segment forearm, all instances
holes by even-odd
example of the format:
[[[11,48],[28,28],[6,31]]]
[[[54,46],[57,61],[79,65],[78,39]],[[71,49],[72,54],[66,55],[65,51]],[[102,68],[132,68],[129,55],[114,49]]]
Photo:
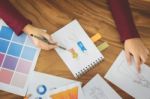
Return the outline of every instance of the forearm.
[[[112,15],[115,21],[118,31],[119,32],[121,41],[123,42],[127,39],[139,37],[139,35],[135,26],[132,15],[131,10],[129,6],[128,0],[108,0],[109,5],[112,13]]]
[[[21,34],[21,33],[23,29],[26,25],[31,23],[31,22],[21,15],[15,8],[16,7],[13,7],[11,3],[7,0],[2,0],[0,4],[0,17],[14,30],[17,35]]]

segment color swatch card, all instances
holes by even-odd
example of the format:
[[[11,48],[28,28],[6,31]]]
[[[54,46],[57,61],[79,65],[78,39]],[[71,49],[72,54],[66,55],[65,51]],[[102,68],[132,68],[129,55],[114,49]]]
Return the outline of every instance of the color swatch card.
[[[30,80],[30,75],[31,71],[33,71],[39,54],[40,50],[33,45],[29,37],[24,33],[19,36],[15,36],[17,35],[7,26],[3,20],[0,20],[0,90],[6,91],[19,95],[24,96],[26,92],[28,84]]]
[[[57,42],[59,44],[67,49],[68,50],[64,50],[60,48],[56,48],[56,51],[61,58],[66,64],[70,70],[73,74],[75,78],[81,77],[80,76],[88,71],[97,64],[104,58],[102,54],[99,51],[92,41],[88,36],[81,26],[80,25],[77,20],[72,21],[72,22],[65,26],[61,29],[57,31],[53,34],[52,35],[53,40]]]
[[[84,99],[123,99],[107,84],[107,82],[98,74],[88,82],[82,89],[84,94],[86,98]]]
[[[54,98],[55,96],[60,97],[60,95],[53,94],[52,93],[60,92],[60,91],[64,93],[62,94],[69,93],[67,92],[72,93],[76,95],[79,91],[81,93],[81,97],[82,95],[81,90],[78,89],[81,89],[77,86],[80,85],[81,87],[81,83],[79,82],[78,82],[71,80],[59,77],[46,74],[37,72],[33,72],[32,79],[32,83],[30,83],[27,94],[27,96],[30,95],[32,96],[28,99],[56,99]],[[70,88],[70,90],[63,90],[65,89],[69,88],[68,89]],[[62,98],[56,98],[59,99],[64,99]],[[81,99],[85,99],[83,98],[78,98]],[[72,86],[73,84],[73,88]],[[68,99],[67,97],[66,99]]]
[[[77,82],[71,84],[69,84],[65,86],[58,88],[50,92],[50,96],[51,98],[49,99],[85,99],[85,98],[82,91],[81,87],[81,83]]]
[[[123,50],[118,57],[109,70],[105,76],[106,80],[107,79],[126,92],[132,96],[137,99],[150,99],[150,67],[144,64],[142,64],[141,69],[141,73],[138,73],[136,69],[134,59],[132,59],[132,64],[130,65],[128,65],[125,55],[125,53]]]

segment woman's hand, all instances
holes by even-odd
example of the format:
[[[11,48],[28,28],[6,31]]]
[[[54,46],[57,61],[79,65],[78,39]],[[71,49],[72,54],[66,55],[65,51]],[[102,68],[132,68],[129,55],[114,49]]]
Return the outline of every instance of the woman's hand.
[[[27,33],[29,35],[33,34],[34,35],[38,36],[42,38],[42,37],[46,38],[49,42],[54,43],[50,35],[46,33],[48,32],[47,31],[42,29],[40,29],[36,27],[35,27],[32,25],[29,24],[25,26],[23,30],[23,32]],[[36,38],[32,37],[32,40],[34,44],[38,47],[42,49],[47,50],[53,49],[57,47],[57,45],[50,45]]]
[[[140,66],[141,64],[146,62],[147,59],[149,54],[149,50],[147,49],[143,43],[140,38],[133,38],[131,39],[127,39],[124,44],[125,51],[127,60],[130,65],[131,63],[131,55],[133,55],[136,65],[137,71],[140,72]]]

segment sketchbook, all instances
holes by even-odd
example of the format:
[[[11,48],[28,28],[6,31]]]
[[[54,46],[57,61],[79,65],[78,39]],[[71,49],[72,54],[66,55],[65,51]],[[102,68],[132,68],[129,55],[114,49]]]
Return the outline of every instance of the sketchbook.
[[[55,49],[58,54],[65,63],[69,69],[73,74],[76,79],[88,71],[92,68],[96,66],[96,64],[97,64],[102,61],[104,57],[94,44],[90,38],[89,38],[87,34],[80,25],[78,21],[76,20],[75,20],[73,21],[59,30],[52,34],[52,39],[56,42],[61,46],[65,47],[66,49],[67,50],[60,49],[62,48],[57,48]]]
[[[83,89],[83,92],[86,98],[87,99],[123,99],[115,92],[116,91],[112,89],[102,77],[98,74],[90,80],[82,89]]]
[[[126,60],[125,53],[126,52],[122,51],[113,64],[105,76],[106,80],[107,79],[123,90],[129,94],[133,97],[137,99],[150,99],[150,67],[144,64],[142,64],[141,69],[141,73],[138,73],[136,69],[134,60],[132,58],[132,64],[130,65],[129,66]]]

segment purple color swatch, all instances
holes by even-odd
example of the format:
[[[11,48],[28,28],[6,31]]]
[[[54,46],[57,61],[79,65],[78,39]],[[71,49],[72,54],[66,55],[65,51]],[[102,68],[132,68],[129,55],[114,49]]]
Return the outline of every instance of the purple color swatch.
[[[15,70],[18,59],[10,56],[6,56],[5,60],[4,61],[3,68],[12,69],[10,70]]]

